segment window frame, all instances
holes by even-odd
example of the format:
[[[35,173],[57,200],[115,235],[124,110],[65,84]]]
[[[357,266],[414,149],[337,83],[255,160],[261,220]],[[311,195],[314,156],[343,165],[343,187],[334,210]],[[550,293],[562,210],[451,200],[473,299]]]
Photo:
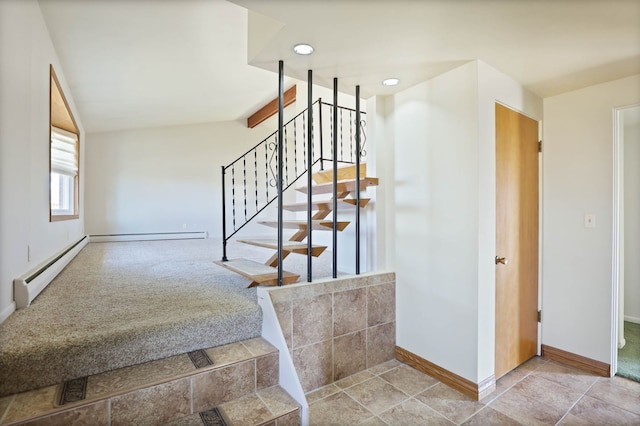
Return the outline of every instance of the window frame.
[[[48,206],[49,204],[49,221],[53,222],[79,219],[79,197],[80,193],[79,189],[80,179],[80,133],[73,115],[59,82],[52,64],[50,66],[50,86],[49,97],[50,101],[49,128],[49,171],[48,175],[49,189]],[[52,207],[51,199],[52,193],[51,187],[52,181],[52,139],[53,127],[56,127],[76,135],[77,172],[73,178],[73,200],[72,204],[73,210],[72,214],[67,214],[68,210],[59,215]],[[66,126],[54,121],[54,115],[58,115],[59,109],[63,107],[54,103],[53,98],[55,89],[59,92],[65,110],[62,113],[67,115],[70,121]]]

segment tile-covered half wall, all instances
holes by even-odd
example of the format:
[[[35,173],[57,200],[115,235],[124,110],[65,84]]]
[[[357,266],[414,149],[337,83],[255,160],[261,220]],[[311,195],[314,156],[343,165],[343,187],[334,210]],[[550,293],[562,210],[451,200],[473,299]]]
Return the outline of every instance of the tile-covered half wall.
[[[268,290],[293,362],[304,391],[308,392],[391,359],[395,358],[396,319],[395,273],[377,273],[310,283],[296,284]]]

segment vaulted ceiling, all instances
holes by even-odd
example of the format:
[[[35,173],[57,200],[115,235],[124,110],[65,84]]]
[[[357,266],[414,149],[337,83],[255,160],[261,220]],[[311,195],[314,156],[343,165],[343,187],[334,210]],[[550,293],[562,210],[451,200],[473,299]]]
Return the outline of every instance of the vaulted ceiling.
[[[340,78],[340,89],[353,94],[353,85],[361,84],[363,96],[391,94],[471,60],[480,59],[516,79],[535,94],[546,97],[640,72],[640,0],[339,0],[158,0],[40,0],[41,8],[84,127],[89,132],[243,119],[277,94],[276,61],[283,59],[287,76],[304,80],[307,69],[314,69],[315,82],[328,87],[333,77]],[[300,41],[314,45],[315,53],[307,58],[294,55],[291,47]],[[379,84],[386,77],[400,77],[401,83],[393,89]]]

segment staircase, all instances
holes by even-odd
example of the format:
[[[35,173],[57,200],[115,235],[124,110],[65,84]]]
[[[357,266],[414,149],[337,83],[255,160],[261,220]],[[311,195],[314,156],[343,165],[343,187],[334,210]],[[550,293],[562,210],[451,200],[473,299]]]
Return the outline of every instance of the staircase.
[[[98,425],[141,424],[156,425],[234,425],[301,424],[300,407],[279,385],[279,355],[277,349],[260,337],[231,344],[187,353],[78,379],[0,399],[0,425],[25,424],[75,424]]]
[[[249,287],[260,285],[278,285],[278,256],[276,251],[264,264],[250,260],[241,258],[224,261],[216,261],[215,263],[247,278],[252,281]],[[366,177],[366,164],[360,164],[360,171],[360,181],[358,185],[356,181],[356,166],[339,167],[336,171],[338,181],[336,187],[339,210],[355,210],[357,202],[355,194],[357,186],[363,192],[369,187],[378,185],[378,179],[373,177]],[[309,223],[305,220],[286,220],[282,222],[283,229],[296,230],[282,246],[282,259],[286,258],[290,254],[308,255],[308,244],[304,242],[307,237]],[[328,217],[333,211],[333,199],[313,200],[311,204],[312,214],[311,228],[315,231],[331,231],[335,228],[333,219]],[[324,170],[312,174],[314,183],[311,187],[311,194],[316,195],[325,195],[333,192],[333,170]],[[238,242],[274,250],[278,249],[277,239],[239,239]],[[283,209],[292,212],[307,212],[308,202],[283,205]],[[299,281],[300,275],[283,270],[283,284],[289,284]],[[328,246],[318,245],[312,245],[311,255],[316,258],[326,250]],[[349,225],[350,221],[336,221],[335,226],[337,231],[341,232]],[[258,221],[259,224],[274,228],[278,227],[278,221]],[[370,200],[366,198],[360,198],[359,208],[365,208]],[[309,187],[302,186],[294,189],[306,195],[309,191]]]

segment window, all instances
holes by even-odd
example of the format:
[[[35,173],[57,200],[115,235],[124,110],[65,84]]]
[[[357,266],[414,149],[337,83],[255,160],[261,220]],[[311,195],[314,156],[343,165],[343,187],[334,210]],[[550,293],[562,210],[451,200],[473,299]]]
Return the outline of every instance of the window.
[[[79,132],[73,117],[52,66],[51,68],[50,107],[50,177],[49,181],[50,191],[50,221],[58,221],[78,218],[79,172]]]

